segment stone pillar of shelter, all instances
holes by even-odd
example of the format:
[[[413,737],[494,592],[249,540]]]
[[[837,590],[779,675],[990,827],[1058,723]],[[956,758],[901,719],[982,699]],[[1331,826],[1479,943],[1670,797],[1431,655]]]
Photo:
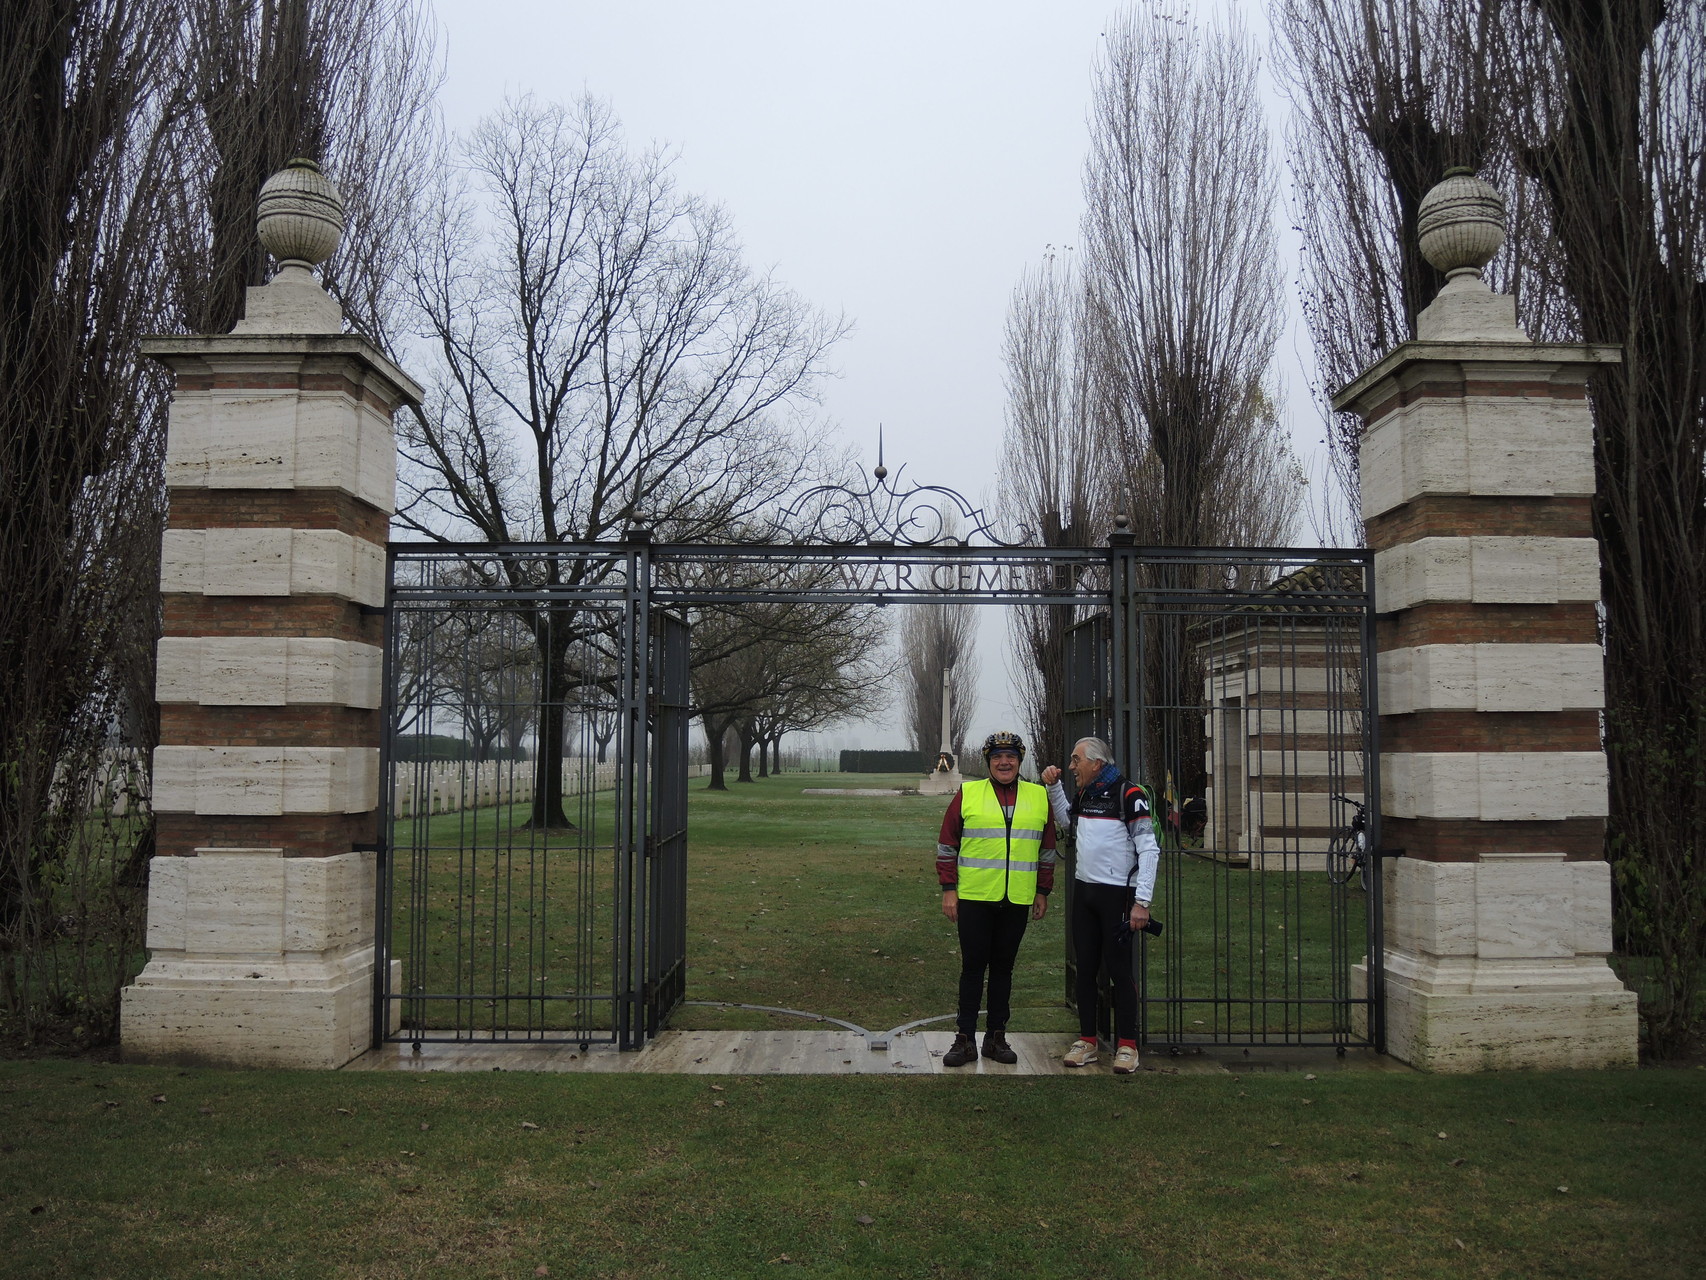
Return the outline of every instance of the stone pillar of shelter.
[[[248,290],[245,318],[230,335],[151,338],[143,349],[175,373],[166,458],[169,514],[160,569],[164,630],[157,652],[161,734],[152,776],[158,851],[150,866],[146,967],[123,995],[121,1041],[127,1060],[336,1068],[367,1049],[372,1033],[385,551],[396,469],[392,413],[421,394],[417,386],[365,339],[341,333],[343,315],[310,270],[334,251],[344,226],[342,200],[312,162],[295,161],[263,187],[259,203],[260,238],[281,265],[269,284]]]
[[[1450,279],[1417,321],[1417,334],[1334,396],[1334,408],[1358,412],[1366,425],[1360,451],[1362,512],[1368,545],[1375,553],[1383,844],[1405,854],[1384,862],[1386,1035],[1391,1054],[1433,1071],[1634,1065],[1637,1049],[1635,998],[1611,972],[1611,872],[1603,854],[1608,775],[1600,734],[1604,680],[1597,616],[1600,564],[1590,511],[1595,479],[1587,380],[1595,367],[1621,358],[1616,347],[1533,343],[1517,324],[1513,297],[1491,293],[1479,275],[1503,241],[1503,201],[1490,185],[1458,170],[1425,197],[1418,220],[1423,254]]]

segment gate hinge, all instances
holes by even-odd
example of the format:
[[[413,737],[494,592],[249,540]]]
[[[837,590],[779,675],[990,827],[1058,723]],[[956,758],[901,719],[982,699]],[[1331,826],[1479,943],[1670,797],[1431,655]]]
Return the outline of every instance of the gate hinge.
[[[1383,858],[1400,858],[1406,856],[1406,849],[1402,848],[1380,848],[1375,851],[1376,857]]]
[[[653,858],[656,852],[656,838],[654,834],[648,833],[644,838],[642,848],[643,856],[648,859]]]

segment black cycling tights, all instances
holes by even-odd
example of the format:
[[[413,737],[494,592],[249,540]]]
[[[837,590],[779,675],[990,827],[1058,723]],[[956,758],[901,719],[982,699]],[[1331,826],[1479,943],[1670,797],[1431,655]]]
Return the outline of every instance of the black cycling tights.
[[[1070,926],[1076,965],[1076,997],[1082,1037],[1094,1038],[1097,1033],[1098,975],[1103,968],[1113,979],[1116,1038],[1136,1039],[1137,997],[1133,975],[1132,936],[1128,934],[1123,942],[1115,940],[1120,920],[1128,917],[1135,894],[1128,886],[1074,881]]]
[[[958,900],[957,924],[962,960],[956,1028],[965,1034],[975,1034],[982,999],[985,969],[988,973],[987,1030],[1004,1032],[1009,1021],[1013,970],[1032,907],[1005,902],[969,901],[963,897]]]

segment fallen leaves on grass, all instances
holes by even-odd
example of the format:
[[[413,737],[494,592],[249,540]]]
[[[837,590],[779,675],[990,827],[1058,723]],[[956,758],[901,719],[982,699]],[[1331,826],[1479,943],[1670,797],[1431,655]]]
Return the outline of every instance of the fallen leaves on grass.
[[[540,1126],[533,1122],[529,1121],[521,1121],[520,1126],[523,1130],[532,1131],[537,1131]]]
[[[868,1215],[858,1215],[855,1220],[859,1225],[866,1226],[873,1225],[874,1219]]]

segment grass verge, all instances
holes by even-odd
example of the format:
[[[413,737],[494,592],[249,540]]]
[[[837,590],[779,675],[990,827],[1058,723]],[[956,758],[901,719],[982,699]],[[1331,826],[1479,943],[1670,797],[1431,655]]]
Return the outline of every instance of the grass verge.
[[[927,1277],[1163,1275],[1170,1277],[1694,1277],[1706,1270],[1700,1190],[1706,1135],[1706,1072],[1305,1076],[968,1079],[490,1075],[182,1071],[85,1063],[0,1063],[0,1273],[10,1276],[553,1277]]]

